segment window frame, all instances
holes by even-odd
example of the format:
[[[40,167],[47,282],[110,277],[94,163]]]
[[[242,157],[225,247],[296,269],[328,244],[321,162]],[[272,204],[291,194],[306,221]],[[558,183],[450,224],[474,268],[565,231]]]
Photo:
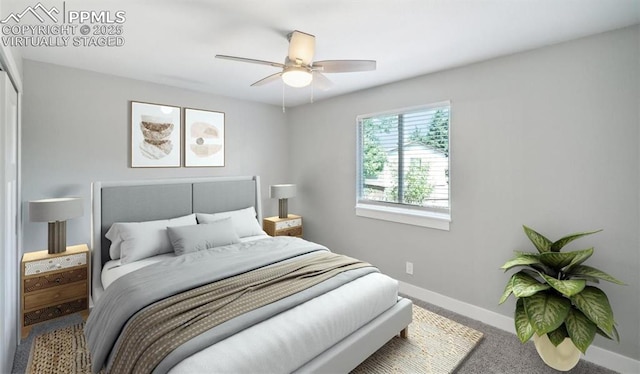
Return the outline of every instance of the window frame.
[[[355,210],[356,216],[382,220],[449,231],[450,227],[452,206],[451,187],[451,120],[452,116],[451,109],[451,101],[447,100],[434,103],[359,115],[356,118],[356,182],[355,197],[356,203]],[[447,158],[449,174],[448,193],[448,199],[449,205],[448,209],[443,209],[413,206],[409,204],[386,202],[361,199],[363,164],[363,137],[362,120],[366,118],[389,115],[396,115],[419,111],[427,111],[444,106],[448,107],[449,112],[448,135],[449,149]]]

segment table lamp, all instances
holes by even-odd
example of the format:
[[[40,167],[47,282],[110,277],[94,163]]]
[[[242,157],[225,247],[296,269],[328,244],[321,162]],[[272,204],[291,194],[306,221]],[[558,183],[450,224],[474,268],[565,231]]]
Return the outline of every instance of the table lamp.
[[[270,198],[279,198],[279,218],[288,218],[288,198],[295,197],[296,193],[296,184],[280,184],[278,185],[270,185]]]
[[[57,198],[29,201],[29,217],[31,222],[48,222],[48,253],[51,254],[66,252],[66,220],[73,218],[79,217],[83,215],[83,202],[81,198],[69,197],[65,198]]]

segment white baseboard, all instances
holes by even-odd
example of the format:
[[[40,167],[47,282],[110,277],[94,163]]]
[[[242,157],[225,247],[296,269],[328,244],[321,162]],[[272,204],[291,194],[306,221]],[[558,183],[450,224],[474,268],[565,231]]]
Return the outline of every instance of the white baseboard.
[[[399,291],[404,294],[409,296],[432,304],[462,315],[482,322],[505,331],[515,334],[515,331],[513,318],[461,301],[403,282],[399,281]],[[591,345],[583,360],[585,360],[621,373],[635,374],[640,373],[640,361]]]

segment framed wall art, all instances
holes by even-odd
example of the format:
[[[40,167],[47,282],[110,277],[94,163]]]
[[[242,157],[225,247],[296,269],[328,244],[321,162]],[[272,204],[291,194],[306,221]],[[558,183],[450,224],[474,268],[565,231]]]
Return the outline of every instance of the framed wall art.
[[[181,167],[181,111],[179,107],[131,101],[131,167]]]
[[[225,114],[222,112],[185,108],[184,116],[185,120],[185,132],[184,141],[185,163],[185,167],[223,167],[225,164]]]

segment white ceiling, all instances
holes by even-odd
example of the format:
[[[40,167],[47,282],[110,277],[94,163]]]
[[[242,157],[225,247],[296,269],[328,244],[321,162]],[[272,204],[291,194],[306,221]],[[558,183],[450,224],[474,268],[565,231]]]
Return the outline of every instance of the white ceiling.
[[[329,91],[313,93],[315,101],[346,93],[475,62],[640,23],[640,0],[312,0],[154,0],[66,0],[65,10],[126,11],[126,20],[123,24],[124,47],[22,47],[24,58],[212,93],[252,101],[281,105],[283,88],[280,82],[260,87],[249,87],[254,82],[279,70],[273,67],[214,59],[217,53],[278,62],[283,62],[289,47],[285,35],[295,29],[317,36],[315,60],[336,59],[377,59],[377,71],[326,75],[335,83]],[[286,106],[293,106],[310,102],[311,88],[294,89],[287,87],[285,91]],[[2,16],[36,5],[37,1],[3,0]],[[63,7],[62,1],[42,0],[43,5]]]

